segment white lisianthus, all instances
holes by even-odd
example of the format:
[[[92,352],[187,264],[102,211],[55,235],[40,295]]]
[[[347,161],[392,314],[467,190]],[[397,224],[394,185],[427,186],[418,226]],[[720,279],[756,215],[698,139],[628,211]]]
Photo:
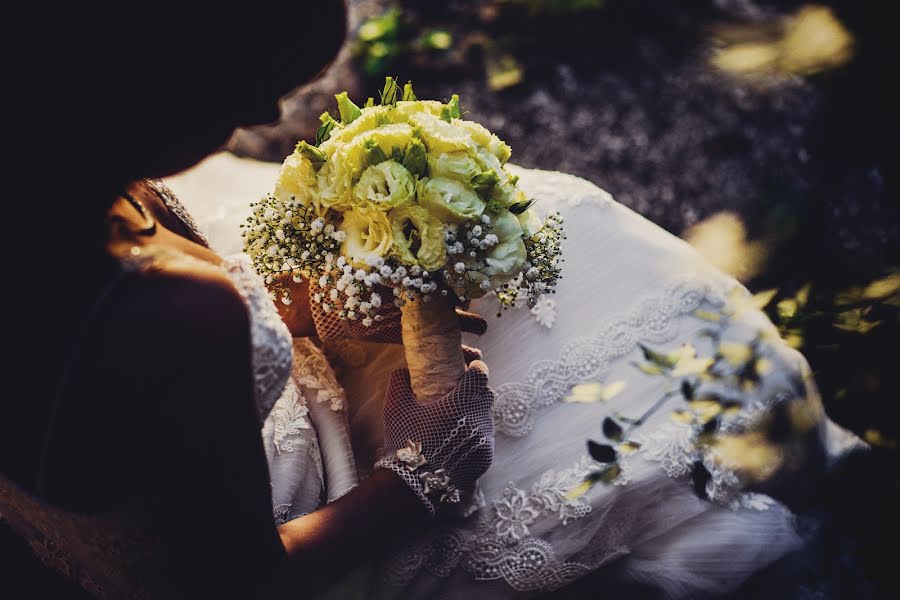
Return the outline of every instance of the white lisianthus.
[[[353,189],[353,196],[356,206],[378,208],[385,211],[395,207],[414,202],[415,198],[415,186],[412,176],[406,168],[393,160],[387,160],[367,168],[362,174],[358,182]]]
[[[472,121],[459,119],[454,122],[458,127],[468,132],[474,140],[476,142],[499,160],[501,164],[505,164],[511,156],[511,148],[496,135],[480,124]]]
[[[393,242],[391,225],[386,215],[382,211],[357,209],[345,213],[340,228],[346,235],[341,247],[341,252],[353,266],[366,266],[368,259],[379,258],[386,256],[391,249]]]
[[[483,295],[485,289],[480,286],[486,278],[490,283],[489,289],[495,289],[514,278],[520,271],[527,258],[527,253],[523,238],[523,230],[516,216],[508,211],[503,211],[494,217],[491,233],[498,237],[498,242],[487,249],[484,259],[484,266],[478,269],[479,277],[475,277],[473,282],[478,284],[477,291],[470,289],[468,293],[472,297]]]
[[[485,208],[485,202],[481,200],[471,187],[456,180],[439,177],[420,180],[417,191],[419,205],[425,208],[432,214],[446,223],[460,223],[479,218]]]
[[[465,130],[455,126],[434,115],[421,111],[410,116],[409,123],[420,131],[430,152],[439,153],[453,152],[461,150],[475,151],[476,145],[470,134]]]
[[[317,175],[309,159],[296,151],[287,157],[282,165],[276,182],[274,194],[280,201],[286,202],[292,198],[304,205],[314,204],[315,200],[317,184]]]
[[[539,231],[543,227],[543,223],[533,209],[528,209],[518,215],[517,216],[519,222],[526,237],[530,237]]]
[[[393,244],[392,253],[401,262],[408,265],[418,266],[429,271],[436,270],[443,266],[446,261],[446,251],[444,243],[444,227],[442,223],[425,209],[415,205],[410,205],[392,209],[388,215],[390,219],[393,233]]]
[[[455,179],[468,184],[478,175],[484,170],[480,164],[470,153],[462,151],[456,151],[454,152],[443,153],[436,156],[429,156],[428,161],[429,173],[431,177],[441,177]]]

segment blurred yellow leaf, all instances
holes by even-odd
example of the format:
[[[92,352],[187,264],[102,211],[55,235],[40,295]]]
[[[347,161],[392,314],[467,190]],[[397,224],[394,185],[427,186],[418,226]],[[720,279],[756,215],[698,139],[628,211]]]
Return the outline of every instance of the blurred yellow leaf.
[[[626,386],[626,382],[619,380],[606,385],[597,382],[581,384],[574,386],[564,400],[565,402],[582,403],[592,403],[609,400],[621,392]]]
[[[781,467],[784,459],[784,455],[779,447],[769,442],[761,432],[754,431],[749,433],[720,435],[716,436],[713,442],[713,450],[710,455],[715,462],[737,473],[749,482],[758,482],[767,479]]]
[[[746,281],[759,273],[764,265],[768,255],[766,247],[761,241],[748,241],[746,228],[738,215],[730,212],[721,212],[713,215],[689,228],[683,238],[711,263],[742,281]]]
[[[751,304],[754,308],[761,309],[765,308],[772,300],[774,298],[778,291],[777,289],[769,289],[757,293],[753,295],[750,301]]]
[[[587,492],[592,487],[593,483],[589,480],[585,480],[570,490],[566,495],[567,499],[572,500],[577,498],[581,496]]]
[[[765,24],[730,29],[724,37],[733,38],[722,40],[727,44],[710,59],[713,65],[720,69],[736,75],[785,74],[809,75],[844,65],[852,56],[854,41],[852,36],[829,8],[815,5],[808,5],[773,26]]]
[[[486,68],[489,88],[493,90],[502,90],[516,85],[522,81],[524,75],[522,67],[516,59],[511,54],[504,54],[499,56],[489,55],[486,64]]]
[[[756,372],[760,375],[765,375],[771,372],[773,366],[771,361],[766,358],[761,358],[756,361],[755,366]]]
[[[678,423],[685,424],[692,424],[695,420],[695,416],[691,412],[679,409],[671,412],[670,418],[674,421]]]
[[[714,361],[713,357],[690,357],[690,358],[681,358],[671,372],[671,376],[678,377],[699,374],[707,371]]]
[[[659,375],[663,374],[664,370],[660,366],[650,363],[638,363],[634,362],[632,364],[644,373],[650,375]]]
[[[885,437],[881,432],[875,429],[869,429],[864,432],[863,439],[869,444],[875,446],[887,448],[896,448],[896,440]]]
[[[713,322],[717,322],[721,321],[722,317],[720,314],[700,309],[697,309],[694,313],[695,316],[702,319]]]
[[[638,450],[642,446],[636,442],[626,441],[618,446],[618,451],[622,454],[630,454]]]
[[[729,363],[736,366],[745,364],[751,358],[753,351],[749,345],[735,342],[722,342],[719,346],[718,351]]]
[[[714,400],[700,399],[688,402],[688,405],[696,415],[698,420],[704,423],[716,417],[722,412],[722,405]]]
[[[867,299],[880,299],[900,293],[900,273],[892,273],[886,277],[872,282],[862,291],[862,296]]]
[[[799,306],[799,304],[795,298],[786,298],[779,301],[776,305],[778,316],[782,319],[789,319],[795,316]]]

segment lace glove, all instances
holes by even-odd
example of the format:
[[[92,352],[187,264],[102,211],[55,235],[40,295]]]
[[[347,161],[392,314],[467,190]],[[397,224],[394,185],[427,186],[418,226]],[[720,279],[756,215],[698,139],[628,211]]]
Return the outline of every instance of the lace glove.
[[[381,297],[387,300],[378,308],[377,315],[381,317],[366,328],[359,319],[351,321],[339,318],[336,312],[325,313],[321,307],[321,303],[311,300],[315,294],[325,294],[327,290],[320,287],[314,277],[309,283],[310,310],[318,337],[322,340],[329,340],[346,338],[381,343],[402,343],[401,322],[401,310],[392,302],[393,292],[389,287],[378,286]],[[479,315],[456,307],[456,312],[461,331],[481,335],[487,330],[487,322]],[[464,353],[470,348],[463,346]]]
[[[488,385],[488,368],[482,361],[472,361],[454,389],[437,401],[424,405],[418,402],[411,388],[409,373],[404,369],[392,372],[386,394],[384,410],[386,456],[377,462],[375,467],[391,470],[404,480],[421,501],[430,515],[434,516],[438,506],[458,504],[464,496],[473,493],[476,480],[490,467],[494,453],[494,430],[491,410],[495,395]]]

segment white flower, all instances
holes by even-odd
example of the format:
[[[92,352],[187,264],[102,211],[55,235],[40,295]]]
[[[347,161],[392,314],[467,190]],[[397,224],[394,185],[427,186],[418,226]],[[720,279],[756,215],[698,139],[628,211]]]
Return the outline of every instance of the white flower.
[[[328,280],[327,276],[324,275],[319,278],[318,283],[321,288],[325,288],[328,284]]]
[[[326,314],[330,313],[332,309],[331,305],[327,303],[322,303],[321,305],[322,311]]]
[[[463,273],[466,271],[466,267],[465,263],[461,262],[457,262],[454,266],[454,270],[458,273]]]
[[[494,505],[496,515],[495,528],[498,535],[510,543],[518,541],[529,533],[528,526],[535,521],[539,513],[530,503],[524,491],[516,488],[512,483],[504,491],[503,496]]]
[[[372,293],[370,297],[370,302],[373,307],[377,309],[381,306],[382,300],[380,294],[376,293]]]
[[[336,288],[332,288],[329,293],[329,296],[332,301],[336,301],[338,298],[339,292]]]
[[[362,323],[364,327],[369,327],[373,324],[374,320],[370,317],[366,317],[362,319]]]
[[[380,273],[383,277],[390,277],[393,272],[392,268],[388,265],[382,265],[379,271]]]
[[[413,471],[422,465],[428,462],[422,454],[422,446],[421,442],[415,442],[412,440],[408,440],[406,446],[397,450],[395,454],[398,459],[408,470]]]
[[[491,217],[487,214],[483,214],[481,218],[482,223],[487,226],[491,226]]]
[[[473,236],[477,236],[476,237],[481,235],[483,231],[482,227],[479,225],[475,225],[472,229],[471,231]]]
[[[433,472],[425,472],[420,474],[419,478],[423,485],[423,493],[428,495],[434,492],[442,492],[448,489],[450,485],[450,478],[443,469],[439,469]]]

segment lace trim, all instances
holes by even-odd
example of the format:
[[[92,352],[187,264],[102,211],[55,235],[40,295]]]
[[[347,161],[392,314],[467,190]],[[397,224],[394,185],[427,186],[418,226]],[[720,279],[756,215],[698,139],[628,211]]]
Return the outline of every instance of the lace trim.
[[[297,382],[305,388],[316,391],[315,402],[323,404],[327,403],[333,411],[339,412],[343,410],[345,405],[345,392],[337,379],[331,366],[320,349],[309,338],[295,338],[293,342],[295,364],[294,371],[294,376]]]
[[[510,483],[491,507],[478,510],[471,518],[476,524],[473,531],[455,526],[399,554],[388,567],[386,578],[391,583],[401,585],[410,581],[418,572],[425,570],[438,577],[447,577],[460,567],[479,581],[502,580],[515,590],[526,592],[555,590],[590,572],[590,567],[580,563],[559,560],[549,542],[530,535],[530,527],[543,519],[556,519],[565,525],[588,514],[592,510],[585,497],[569,498],[568,494],[590,471],[594,462],[584,456],[569,469],[545,471],[528,491]]]
[[[662,296],[645,300],[631,312],[610,321],[593,337],[576,339],[565,346],[556,360],[541,361],[534,365],[525,381],[505,383],[495,388],[496,398],[493,413],[497,432],[515,438],[526,436],[532,430],[538,410],[561,401],[572,385],[589,378],[600,380],[604,379],[612,362],[631,352],[639,342],[660,343],[671,341],[678,333],[677,317],[695,311],[704,301],[718,306],[725,302],[725,285],[715,285],[709,281],[698,281],[696,277],[685,277],[670,284]]]
[[[263,281],[253,269],[249,259],[245,254],[224,259],[223,266],[247,305],[251,316],[251,331],[256,402],[260,419],[264,420],[284,390],[293,366],[292,337],[280,316]]]
[[[309,412],[301,394],[293,381],[288,380],[284,392],[274,406],[270,414],[273,425],[273,443],[276,453],[293,453],[296,445],[305,445],[305,440],[295,439],[289,436],[299,436],[303,430],[311,430],[311,425],[307,417]]]

